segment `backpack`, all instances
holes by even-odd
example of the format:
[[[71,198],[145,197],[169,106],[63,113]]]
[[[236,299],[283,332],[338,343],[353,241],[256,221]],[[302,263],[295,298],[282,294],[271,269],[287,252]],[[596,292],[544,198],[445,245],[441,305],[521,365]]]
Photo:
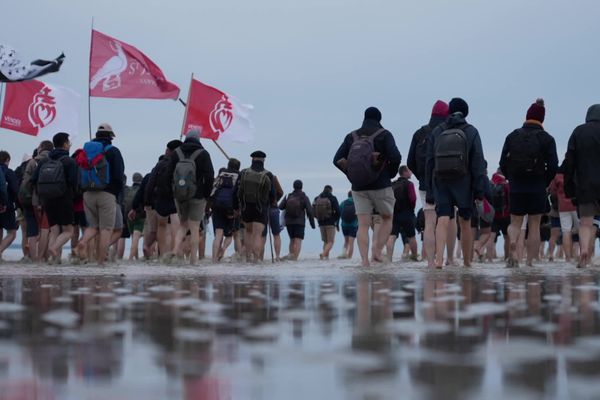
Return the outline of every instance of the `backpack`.
[[[31,175],[27,176],[26,180],[24,173],[19,184],[19,190],[17,196],[20,204],[24,207],[31,207],[33,204],[33,190],[34,192],[33,184],[31,181]],[[34,158],[30,161],[35,163],[37,168],[38,163]]]
[[[437,178],[443,180],[461,178],[468,174],[468,147],[467,138],[463,129],[468,125],[464,125],[459,128],[447,128],[436,138],[434,151],[435,163],[434,173]]]
[[[326,197],[319,196],[315,199],[314,206],[315,216],[319,222],[331,218],[333,213],[332,206],[330,199]]]
[[[198,149],[192,153],[189,157],[185,156],[181,148],[177,148],[176,153],[179,159],[175,166],[173,174],[173,195],[176,200],[183,202],[194,198],[196,194],[198,187],[196,172],[197,170],[195,160],[206,150],[202,149]]]
[[[410,208],[408,193],[409,179],[401,178],[396,181],[392,183],[392,188],[394,193],[395,201],[394,210],[396,213]]]
[[[299,218],[304,216],[304,208],[301,196],[292,193],[287,196],[285,209],[286,217],[293,219]]]
[[[262,171],[256,171],[250,168],[248,168],[242,172],[240,184],[240,199],[243,204],[256,204],[261,209],[260,205],[266,205],[269,201],[269,196],[271,189],[271,182],[268,176],[268,171],[263,169]]]
[[[542,131],[541,129],[530,132],[520,128],[515,135],[513,135],[510,145],[510,149],[508,155],[508,172],[510,176],[523,177],[530,177],[543,176],[545,172],[544,156],[543,155],[540,141],[538,136],[538,132]]]
[[[65,195],[67,191],[67,186],[65,172],[63,163],[61,160],[67,156],[63,156],[56,160],[52,159],[49,159],[45,162],[39,165],[39,168],[37,184],[37,193],[40,199],[44,201],[59,198]]]
[[[504,213],[507,204],[505,183],[491,184],[491,203],[497,213],[502,214]]]
[[[231,213],[233,211],[234,197],[234,193],[235,181],[237,178],[237,174],[229,173],[221,173],[218,178],[219,182],[213,196],[213,208],[224,211],[227,213]]]
[[[82,152],[78,155],[77,160],[79,168],[79,185],[82,191],[101,191],[106,189],[110,182],[110,177],[109,164],[106,158],[106,153],[113,145],[104,145],[103,143],[95,141],[85,142]]]
[[[378,135],[386,131],[383,127],[370,136],[359,136],[357,131],[352,132],[352,137],[353,141],[350,148],[347,158],[347,174],[348,178],[352,184],[358,187],[363,187],[373,183],[377,180],[382,169],[376,170],[373,165],[374,141]]]
[[[356,214],[356,210],[355,206],[354,201],[352,201],[348,200],[344,202],[341,212],[341,218],[344,223],[349,224],[354,223],[357,217]]]
[[[140,185],[135,185],[133,186],[125,187],[124,191],[123,202],[125,212],[125,216],[126,215],[131,211],[134,199],[140,187]]]
[[[429,135],[432,131],[432,129],[429,125],[425,125],[418,131],[418,135],[415,136],[415,158],[417,167],[417,171],[414,171],[416,176],[421,179],[424,179],[426,172],[426,163],[427,143],[427,139]]]
[[[161,199],[167,199],[172,200],[173,196],[171,180],[172,177],[169,173],[169,166],[170,160],[167,158],[161,160],[157,163],[155,172],[154,189],[154,195]]]

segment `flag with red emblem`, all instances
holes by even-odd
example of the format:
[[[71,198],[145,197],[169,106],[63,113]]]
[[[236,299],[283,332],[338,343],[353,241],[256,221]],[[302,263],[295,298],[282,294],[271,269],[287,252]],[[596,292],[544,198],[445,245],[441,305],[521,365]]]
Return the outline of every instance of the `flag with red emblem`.
[[[34,136],[38,136],[44,139],[48,139],[58,132],[65,132],[72,136],[77,136],[79,127],[79,113],[81,101],[81,97],[71,89],[35,80],[30,80],[21,82],[6,84],[5,96],[2,116],[0,122],[0,127]]]
[[[178,86],[168,81],[159,67],[143,53],[133,46],[97,31],[93,30],[90,59],[90,96],[95,97],[148,99],[177,99],[180,91]]]
[[[253,139],[254,133],[254,127],[250,117],[250,113],[253,107],[242,103],[235,98],[217,89],[192,78],[183,126],[182,135],[193,129],[201,130],[201,137],[216,140],[221,140],[240,142],[247,142]]]

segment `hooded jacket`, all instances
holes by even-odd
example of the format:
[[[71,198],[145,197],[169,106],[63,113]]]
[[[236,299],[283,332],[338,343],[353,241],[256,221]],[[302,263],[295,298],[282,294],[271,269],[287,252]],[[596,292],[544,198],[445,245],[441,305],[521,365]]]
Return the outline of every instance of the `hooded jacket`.
[[[110,181],[105,191],[114,195],[118,198],[123,190],[125,183],[124,178],[125,174],[124,169],[124,161],[119,149],[113,145],[111,140],[106,138],[97,138],[92,141],[103,143],[104,146],[111,145],[111,147],[106,151],[105,156],[109,165]]]
[[[4,174],[6,182],[7,195],[6,199],[2,199],[2,203],[6,200],[5,207],[6,205],[6,212],[14,212],[15,209],[14,204],[17,200],[18,188],[18,180],[14,171],[10,169],[7,165],[3,163],[0,166]]]
[[[477,129],[473,126],[467,123],[461,112],[457,112],[449,116],[447,122],[443,123],[436,127],[429,137],[427,148],[426,171],[426,189],[428,198],[433,198],[433,189],[436,179],[434,176],[435,160],[435,145],[437,137],[445,130],[454,128],[461,127],[464,132],[467,139],[467,147],[469,168],[469,172],[466,176],[447,182],[453,185],[457,185],[471,191],[472,196],[477,199],[483,199],[484,195],[486,179],[485,172],[485,164],[480,136]]]
[[[295,189],[293,192],[284,197],[281,201],[278,206],[280,210],[286,210],[287,205],[287,201],[290,196],[296,196],[300,198],[301,206],[303,209],[303,213],[300,217],[296,218],[292,218],[285,214],[285,226],[298,225],[305,226],[306,217],[308,217],[310,225],[313,229],[315,228],[314,213],[312,207],[308,198],[304,192],[300,189]]]
[[[407,159],[407,166],[413,173],[419,182],[419,190],[426,190],[426,161],[427,141],[430,134],[435,128],[446,120],[446,117],[432,115],[428,124],[423,126],[416,131],[413,135]],[[421,147],[424,151],[423,154],[417,154],[417,148]]]
[[[313,205],[313,210],[315,209],[315,205],[318,198],[326,198],[330,200],[331,206],[331,215],[329,218],[322,220],[318,220],[319,226],[339,226],[339,221],[341,213],[340,210],[339,203],[337,199],[332,193],[328,192],[323,192],[318,196],[314,198]]]
[[[209,153],[205,149],[195,160],[197,185],[197,190],[194,199],[208,199],[212,190],[214,178],[214,168]],[[197,149],[204,149],[200,142],[196,139],[188,138],[184,142],[179,148],[186,157],[190,157]],[[169,175],[171,178],[171,186],[176,164],[180,161],[178,151],[174,151],[170,158],[169,171]]]
[[[375,139],[374,144],[374,150],[380,153],[380,160],[384,162],[385,166],[376,181],[364,187],[358,187],[352,184],[352,190],[358,191],[375,190],[386,188],[391,186],[391,181],[396,175],[401,162],[401,155],[396,145],[392,134],[386,130]],[[346,174],[346,171],[337,162],[343,159],[347,159],[353,140],[352,133],[349,133],[346,137],[334,156],[333,162],[336,167]],[[357,131],[358,136],[370,136],[383,127],[377,120],[365,119],[361,127]]]
[[[600,199],[600,157],[597,156],[600,154],[600,103],[590,107],[587,112],[585,124],[576,127],[569,139],[567,150],[563,165],[565,184],[564,182],[565,194],[571,198],[576,198],[579,204],[594,202]]]

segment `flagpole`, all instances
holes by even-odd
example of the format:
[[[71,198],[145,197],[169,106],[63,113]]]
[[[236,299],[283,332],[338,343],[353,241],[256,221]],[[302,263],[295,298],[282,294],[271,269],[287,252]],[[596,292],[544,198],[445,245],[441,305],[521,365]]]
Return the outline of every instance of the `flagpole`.
[[[94,22],[94,18],[92,17],[91,27],[90,44],[89,66],[88,67],[88,80],[87,84],[88,90],[88,116],[89,134],[90,142],[92,139],[92,134],[91,113],[91,97],[90,93],[91,89],[90,90],[91,72],[91,62],[93,43],[93,34]]]
[[[188,99],[187,103],[185,102],[180,98],[178,98],[178,100],[185,108],[186,106],[186,111],[184,115],[183,123],[184,125],[187,118],[187,114],[188,110],[187,109],[187,105],[189,102],[189,100],[191,92],[191,84],[190,82],[190,87],[188,93]],[[228,155],[224,150],[217,142],[216,140],[212,139],[211,138],[212,141],[222,153],[228,161],[230,158]],[[181,139],[183,136],[183,131],[185,127],[183,125],[180,137]],[[192,74],[192,81],[193,79],[193,72]]]

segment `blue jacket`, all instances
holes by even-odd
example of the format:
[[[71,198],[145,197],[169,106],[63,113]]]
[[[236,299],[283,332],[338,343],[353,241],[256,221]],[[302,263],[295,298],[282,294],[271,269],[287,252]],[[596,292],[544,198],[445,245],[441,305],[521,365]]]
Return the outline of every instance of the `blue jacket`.
[[[429,138],[427,146],[426,173],[426,183],[425,188],[428,198],[434,198],[434,193],[433,189],[436,182],[434,175],[435,161],[435,143],[438,136],[445,130],[459,127],[464,125],[463,130],[467,139],[469,172],[466,176],[447,182],[453,185],[458,185],[470,190],[474,198],[481,199],[484,197],[485,181],[485,163],[481,141],[478,131],[475,127],[467,123],[461,113],[455,113],[450,116],[446,122],[441,124],[433,130]]]

